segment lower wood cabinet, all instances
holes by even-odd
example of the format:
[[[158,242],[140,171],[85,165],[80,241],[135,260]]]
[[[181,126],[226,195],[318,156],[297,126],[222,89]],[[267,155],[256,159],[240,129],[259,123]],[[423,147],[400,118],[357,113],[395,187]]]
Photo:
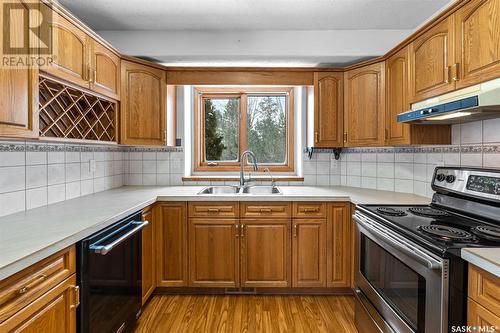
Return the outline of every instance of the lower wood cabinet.
[[[326,287],[327,255],[327,219],[293,219],[292,255],[293,261],[292,266],[293,270],[292,279],[292,287]]]
[[[187,204],[183,202],[177,203],[162,203],[155,206],[155,217],[156,251],[156,283],[158,287],[184,287],[188,285],[188,251],[187,212]]]
[[[287,287],[291,286],[291,235],[290,233],[291,219],[245,219],[241,220],[241,287]]]
[[[156,265],[154,260],[156,243],[154,238],[156,229],[154,229],[153,220],[153,210],[151,206],[143,210],[142,217],[143,221],[149,221],[148,225],[142,229],[142,304],[145,304],[148,299],[154,290],[156,285],[156,279],[155,272]]]
[[[76,332],[76,311],[80,301],[79,289],[76,283],[75,267],[76,263],[74,247],[70,247],[55,254],[5,279],[0,282],[0,332],[31,332],[35,333],[46,332]]]
[[[469,263],[468,292],[468,304],[467,325],[485,327],[500,327],[500,278]],[[489,330],[492,332],[495,330]]]
[[[189,286],[198,287],[238,287],[239,283],[239,244],[238,219],[204,218],[189,218]]]
[[[338,288],[347,288],[351,287],[351,253],[352,235],[351,233],[352,223],[349,204],[343,203],[331,203],[328,209],[328,220],[327,233],[328,237],[327,258],[327,287]]]

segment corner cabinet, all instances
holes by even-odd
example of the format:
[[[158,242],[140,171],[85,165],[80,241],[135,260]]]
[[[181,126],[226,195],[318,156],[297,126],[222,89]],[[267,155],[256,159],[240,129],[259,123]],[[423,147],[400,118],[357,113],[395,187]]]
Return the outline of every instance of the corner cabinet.
[[[121,61],[121,93],[120,144],[143,145],[166,145],[166,74],[163,70],[128,61]]]
[[[38,136],[38,69],[34,68],[28,68],[10,69],[5,67],[0,69],[0,137],[32,138]],[[11,24],[22,27],[22,32],[18,35],[12,35],[11,38],[23,38],[27,33],[33,24],[29,15],[27,6],[19,1],[14,1],[22,6],[23,16],[15,16],[11,19],[19,21]],[[3,11],[5,6],[1,6],[0,11],[0,20],[2,20],[7,16]],[[21,22],[22,17],[28,18],[25,21]]]
[[[343,90],[343,72],[314,72],[314,147],[342,147],[343,145]]]
[[[455,79],[457,81],[454,51],[454,17],[450,16],[436,25],[419,37],[410,44],[410,102],[416,102],[451,91],[455,89]]]
[[[397,122],[397,114],[410,110],[409,95],[410,86],[409,71],[409,48],[404,48],[386,60],[385,77],[386,84],[385,135],[385,145],[392,145],[427,144],[451,144],[451,126],[447,125],[422,125],[406,124]]]
[[[461,8],[454,14],[455,18],[455,56],[458,68],[456,87],[460,88],[496,78],[500,76],[500,50],[499,46],[500,34],[500,0],[475,0],[469,2]]]
[[[344,73],[345,90],[344,95],[344,146],[350,147],[371,146],[376,146],[383,145],[384,141],[384,130],[385,124],[384,120],[385,104],[385,77],[384,62],[381,62],[348,71]]]

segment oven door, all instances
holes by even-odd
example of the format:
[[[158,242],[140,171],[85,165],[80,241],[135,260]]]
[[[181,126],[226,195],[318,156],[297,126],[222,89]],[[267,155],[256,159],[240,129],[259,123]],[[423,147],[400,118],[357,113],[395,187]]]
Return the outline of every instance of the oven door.
[[[437,256],[410,242],[390,229],[361,214],[358,210],[353,217],[357,226],[356,230],[357,246],[356,258],[357,266],[355,277],[356,285],[369,300],[386,323],[397,332],[439,333],[447,332],[448,296],[448,261]]]

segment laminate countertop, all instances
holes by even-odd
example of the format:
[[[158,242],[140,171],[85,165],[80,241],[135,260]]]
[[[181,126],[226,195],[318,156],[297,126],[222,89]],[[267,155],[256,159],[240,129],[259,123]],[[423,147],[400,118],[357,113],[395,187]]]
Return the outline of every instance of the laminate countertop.
[[[5,278],[63,249],[135,212],[140,210],[158,201],[349,201],[355,204],[427,204],[431,199],[410,194],[346,187],[328,187],[284,186],[280,187],[283,193],[279,195],[197,195],[204,187],[198,186],[160,187],[156,186],[125,186],[119,188],[57,203],[0,218],[0,281]]]
[[[500,278],[500,248],[468,248],[461,250],[461,256],[463,259],[476,266]]]

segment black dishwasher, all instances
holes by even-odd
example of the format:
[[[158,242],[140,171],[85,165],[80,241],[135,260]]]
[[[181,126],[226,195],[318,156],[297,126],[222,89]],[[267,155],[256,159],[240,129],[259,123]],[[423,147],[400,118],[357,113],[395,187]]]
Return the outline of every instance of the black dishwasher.
[[[77,276],[81,291],[81,303],[77,317],[78,323],[78,332],[83,333],[104,333],[127,332],[132,330],[141,311],[141,289],[142,285],[141,248],[141,229],[149,223],[141,220],[141,213],[138,212],[94,234],[78,243],[77,252],[78,271]]]

